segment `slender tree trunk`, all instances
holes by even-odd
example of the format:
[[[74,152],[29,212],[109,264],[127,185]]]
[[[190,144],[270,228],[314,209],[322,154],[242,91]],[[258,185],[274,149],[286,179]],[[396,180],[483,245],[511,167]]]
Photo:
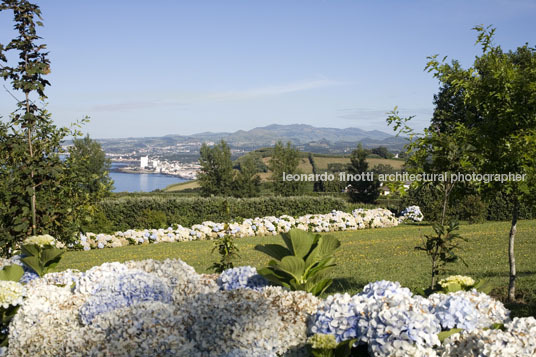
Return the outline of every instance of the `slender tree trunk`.
[[[444,194],[442,211],[441,216],[441,224],[442,226],[445,224],[447,207],[448,207],[448,203],[450,192],[452,189],[454,184],[452,184],[446,183],[444,186]]]
[[[32,187],[31,207],[32,221],[32,235],[36,235],[37,228],[36,221],[36,187],[34,181],[34,175],[35,175],[33,167],[30,174],[31,175]],[[32,125],[30,124],[27,130],[28,136],[28,140],[29,152],[31,161],[31,165],[33,165],[33,156],[32,133]],[[26,91],[26,113],[28,114],[30,111],[29,93]]]
[[[33,121],[31,119],[27,129],[28,137],[28,144],[30,157],[30,161],[32,166],[30,175],[31,175],[32,192],[31,203],[32,225],[32,235],[36,235],[37,228],[36,217],[36,186],[34,180],[35,173],[33,169],[33,157],[32,132]],[[28,115],[30,112],[30,108],[29,91],[25,90],[26,108],[26,114]],[[28,74],[28,55],[26,52],[25,57],[25,70]]]
[[[434,289],[434,288],[436,284],[436,273],[437,263],[434,259],[432,262],[432,269],[431,280],[431,284],[430,289]]]
[[[515,237],[517,228],[517,224],[519,213],[519,201],[517,196],[514,201],[514,207],[512,217],[511,227],[509,237],[509,247],[508,251],[510,272],[509,280],[508,295],[508,301],[515,301],[515,288],[516,270],[514,249],[515,245]]]

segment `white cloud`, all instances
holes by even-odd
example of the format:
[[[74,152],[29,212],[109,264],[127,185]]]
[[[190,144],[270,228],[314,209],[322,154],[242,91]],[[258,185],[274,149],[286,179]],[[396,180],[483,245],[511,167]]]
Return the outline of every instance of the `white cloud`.
[[[345,84],[342,82],[326,79],[320,79],[318,80],[314,80],[294,82],[278,85],[268,86],[235,91],[227,91],[211,93],[201,97],[198,99],[221,100],[244,100],[262,97],[274,96],[322,88]]]
[[[282,95],[286,94],[335,86],[345,84],[342,82],[326,79],[318,79],[316,80],[300,81],[283,84],[253,88],[242,90],[234,90],[217,92],[195,93],[181,93],[173,95],[176,99],[160,100],[162,99],[149,100],[145,99],[155,94],[138,94],[137,96],[144,98],[139,100],[133,99],[126,101],[96,105],[90,108],[91,111],[106,112],[121,112],[155,107],[174,106],[186,106],[189,104],[218,101],[237,101]],[[171,97],[168,94],[163,96]]]

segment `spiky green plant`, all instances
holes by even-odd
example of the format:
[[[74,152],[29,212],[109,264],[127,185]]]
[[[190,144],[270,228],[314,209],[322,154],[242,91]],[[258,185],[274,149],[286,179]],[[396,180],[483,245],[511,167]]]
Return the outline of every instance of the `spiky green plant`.
[[[339,240],[331,236],[327,235],[322,236],[318,234],[314,234],[300,230],[295,229],[281,235],[285,245],[271,244],[257,245],[255,249],[268,255],[274,259],[270,260],[267,267],[258,270],[258,273],[268,280],[291,290],[303,290],[311,293],[317,296],[323,293],[332,283],[332,279],[324,277],[328,270],[335,266],[334,261],[333,254],[340,245]]]

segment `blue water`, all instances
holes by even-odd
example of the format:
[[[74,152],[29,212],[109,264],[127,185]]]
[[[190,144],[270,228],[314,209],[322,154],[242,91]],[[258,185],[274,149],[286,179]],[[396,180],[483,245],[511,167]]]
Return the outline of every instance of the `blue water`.
[[[186,180],[173,176],[158,174],[147,174],[125,173],[114,171],[121,166],[130,166],[126,163],[119,163],[113,162],[111,169],[110,176],[114,181],[114,188],[113,192],[150,192],[159,189],[163,189],[169,185],[186,181]]]

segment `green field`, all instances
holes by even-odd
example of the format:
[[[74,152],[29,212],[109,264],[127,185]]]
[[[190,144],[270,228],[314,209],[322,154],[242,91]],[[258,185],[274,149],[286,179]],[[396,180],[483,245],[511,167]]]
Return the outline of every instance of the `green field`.
[[[345,292],[354,293],[360,290],[366,283],[382,279],[396,281],[412,289],[426,287],[429,282],[429,274],[430,264],[425,254],[414,250],[415,245],[420,243],[423,235],[431,232],[431,227],[423,225],[404,225],[400,227],[333,233],[343,244],[336,254],[337,268],[331,273],[335,281],[329,292]],[[470,241],[464,244],[464,250],[460,255],[467,261],[468,267],[459,262],[451,266],[452,274],[468,275],[476,279],[484,278],[489,280],[495,288],[492,294],[502,300],[506,295],[506,288],[508,281],[508,264],[507,251],[509,222],[495,222],[461,226],[461,234]],[[166,243],[98,250],[67,252],[56,270],[63,270],[69,268],[84,270],[104,262],[149,259],[179,258],[191,265],[200,273],[210,272],[208,267],[219,258],[216,253],[211,253],[213,242],[207,241],[195,241],[191,242]],[[513,310],[515,315],[536,315],[536,220],[519,222],[516,241],[519,303],[508,306]],[[253,249],[256,244],[281,242],[280,236],[241,238],[236,240],[240,256],[235,265],[250,265],[258,267],[266,265],[268,261],[267,257]]]
[[[192,181],[183,182],[175,184],[170,185],[164,189],[164,191],[169,192],[173,192],[180,191],[188,189],[194,189],[200,187],[197,181],[196,180],[192,180]]]

